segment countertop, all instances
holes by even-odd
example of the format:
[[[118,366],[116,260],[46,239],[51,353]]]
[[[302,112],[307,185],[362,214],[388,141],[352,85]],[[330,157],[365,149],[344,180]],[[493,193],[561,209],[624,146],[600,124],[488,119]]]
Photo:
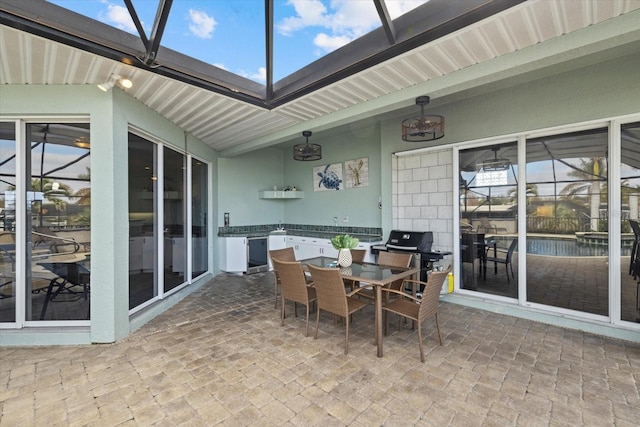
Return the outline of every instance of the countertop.
[[[337,235],[344,234],[348,234],[353,237],[357,238],[362,242],[380,242],[383,240],[381,235],[358,234],[354,233],[334,232],[301,230],[286,230],[283,232],[264,231],[246,232],[222,233],[218,233],[218,237],[245,237],[249,238],[258,237],[267,237],[271,235],[304,236],[305,237],[314,237],[326,239],[330,239]]]

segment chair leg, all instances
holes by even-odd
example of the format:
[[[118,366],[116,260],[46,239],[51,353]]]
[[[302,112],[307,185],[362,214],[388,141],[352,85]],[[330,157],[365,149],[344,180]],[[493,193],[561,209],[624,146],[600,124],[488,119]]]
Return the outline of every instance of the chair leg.
[[[319,323],[320,313],[319,304],[317,308],[316,325],[314,339],[317,339]]]
[[[274,289],[275,303],[274,308],[277,308],[278,298],[278,286],[277,279],[274,284]]]
[[[441,337],[439,325],[438,315],[439,314],[435,313],[435,318],[436,326],[439,340],[441,347],[443,344],[443,342]]]
[[[345,335],[345,355],[348,355],[349,347],[349,315],[348,315],[346,316],[345,317],[345,330],[346,328]]]
[[[505,270],[507,278],[508,283],[510,282],[510,278],[509,273],[508,264],[505,263]]]
[[[285,312],[285,301],[283,296],[281,299],[281,326],[284,326]]]
[[[308,337],[309,329],[309,324],[310,306],[309,308],[310,304],[309,302],[306,306],[306,326],[305,337]]]
[[[421,322],[419,322],[418,327],[418,337],[420,353],[420,358],[422,363],[426,362],[425,361],[424,352],[423,346],[421,328],[422,330]]]
[[[513,265],[510,261],[509,265],[511,270],[512,277],[515,279],[515,275],[513,269]]]

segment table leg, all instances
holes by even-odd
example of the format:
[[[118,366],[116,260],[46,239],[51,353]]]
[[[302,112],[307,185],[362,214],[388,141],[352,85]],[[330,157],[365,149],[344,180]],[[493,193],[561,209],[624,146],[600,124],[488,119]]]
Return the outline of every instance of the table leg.
[[[383,357],[383,342],[382,319],[382,293],[381,286],[378,285],[374,286],[375,290],[375,326],[376,330],[377,352],[377,357]]]

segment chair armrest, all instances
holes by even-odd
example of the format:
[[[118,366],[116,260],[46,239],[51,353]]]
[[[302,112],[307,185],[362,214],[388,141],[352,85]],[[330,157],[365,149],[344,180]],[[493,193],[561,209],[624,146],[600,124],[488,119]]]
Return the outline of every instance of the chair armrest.
[[[422,300],[414,296],[401,291],[388,288],[382,288],[382,291],[385,292],[394,293],[412,300],[418,303],[420,303],[421,301]],[[420,283],[425,283],[423,282],[417,282]]]
[[[353,296],[359,292],[368,288],[372,288],[373,286],[372,284],[368,284],[364,283],[359,287],[346,294],[347,297]]]

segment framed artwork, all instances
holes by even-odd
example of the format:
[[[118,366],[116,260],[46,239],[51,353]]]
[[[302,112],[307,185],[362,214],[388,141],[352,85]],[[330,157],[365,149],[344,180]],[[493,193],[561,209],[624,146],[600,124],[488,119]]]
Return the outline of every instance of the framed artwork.
[[[335,163],[322,166],[314,167],[313,172],[314,191],[321,191],[340,190],[343,185],[343,176],[342,163]]]
[[[368,158],[361,158],[359,159],[351,160],[345,162],[345,176],[346,174],[345,188],[356,188],[367,187],[369,184],[368,169]]]

